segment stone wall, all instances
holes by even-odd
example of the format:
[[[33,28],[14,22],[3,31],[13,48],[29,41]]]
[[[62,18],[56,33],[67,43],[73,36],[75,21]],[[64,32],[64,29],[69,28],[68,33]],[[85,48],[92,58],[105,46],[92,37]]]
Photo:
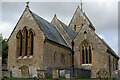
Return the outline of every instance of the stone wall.
[[[65,47],[52,42],[47,40],[46,42],[45,40],[44,49],[44,70],[60,69],[70,69],[71,67],[71,59],[72,61],[71,57],[71,53],[70,49]],[[64,55],[65,60],[63,63],[62,60],[63,60],[61,56],[62,55]]]
[[[107,48],[104,43],[100,40],[98,36],[97,37],[95,33],[88,25],[84,25],[79,32],[74,41],[75,41],[75,48],[74,46],[75,52],[75,67],[80,68],[81,64],[82,66],[81,57],[81,49],[80,48],[82,41],[86,40],[87,41],[92,45],[92,61],[91,72],[91,76],[92,78],[96,78],[96,73],[101,69],[106,69],[107,72],[108,70],[107,66],[106,68],[105,65],[107,62],[107,60],[105,61],[106,58],[105,55]],[[88,34],[84,34],[85,30],[87,33]]]
[[[26,8],[22,16],[18,22],[11,35],[8,41],[8,64],[7,66],[9,67],[7,67],[9,71],[12,71],[12,76],[15,77],[21,77],[21,66],[28,66],[30,74],[33,72],[37,71],[37,69],[41,69],[42,71],[43,67],[43,46],[44,38],[45,38],[43,33],[40,29],[38,25],[32,16],[28,8]],[[31,29],[35,32],[34,41],[34,49],[33,56],[28,56],[24,57],[26,56],[17,57],[17,51],[16,53],[17,49],[16,51],[17,47],[17,42],[15,41],[17,41],[16,37],[17,33],[21,30],[21,32],[26,25],[27,30],[29,31]],[[38,44],[39,43],[41,44]]]

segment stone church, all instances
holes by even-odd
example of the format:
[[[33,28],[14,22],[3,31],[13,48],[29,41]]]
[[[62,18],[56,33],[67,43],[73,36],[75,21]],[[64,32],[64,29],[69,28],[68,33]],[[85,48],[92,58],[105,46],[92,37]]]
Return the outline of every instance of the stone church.
[[[65,77],[65,73],[69,73],[71,77],[80,77],[78,76],[80,72],[80,71],[84,70],[85,72],[89,70],[90,76],[90,78],[107,78],[111,77],[112,73],[117,70],[118,70],[118,64],[119,56],[112,50],[108,44],[95,33],[95,28],[87,16],[85,12],[83,12],[82,8],[78,6],[75,12],[71,18],[69,25],[67,25],[63,22],[59,20],[59,19],[55,14],[51,22],[49,22],[36,14],[32,11],[30,9],[28,3],[23,13],[15,27],[12,32],[8,40],[8,64],[7,66],[8,70],[12,72],[12,76],[15,77],[25,77],[23,78],[33,77],[33,75],[36,75],[43,78],[48,77],[59,78],[60,76]]]

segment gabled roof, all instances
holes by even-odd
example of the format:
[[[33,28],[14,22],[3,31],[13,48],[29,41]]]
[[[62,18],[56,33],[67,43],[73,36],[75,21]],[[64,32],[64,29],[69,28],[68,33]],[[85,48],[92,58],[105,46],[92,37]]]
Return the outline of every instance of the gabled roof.
[[[31,12],[33,16],[36,20],[40,28],[44,33],[47,39],[48,39],[59,44],[63,45],[67,47],[69,47],[66,42],[56,28],[56,27],[47,21],[40,17],[36,14],[32,12]]]
[[[92,23],[89,19],[85,13],[85,12],[82,11],[79,6],[78,6],[69,24],[69,27],[72,21],[75,17],[76,14],[78,13],[86,18],[90,24],[89,27],[90,27],[95,30],[95,28]]]
[[[89,19],[85,13],[85,11],[83,14],[87,19],[90,24],[91,25],[89,27],[93,28],[95,31],[95,28],[92,23]]]
[[[115,56],[118,58],[120,58],[113,50],[107,43],[96,34],[97,37],[107,46],[108,50],[109,51]]]
[[[73,15],[71,20],[70,21],[69,25],[68,25],[69,27],[72,22],[77,12],[81,13],[79,12],[81,11],[79,6],[78,6],[74,14]]]
[[[72,39],[74,39],[74,38],[77,33],[74,31],[69,27],[61,21],[58,19],[58,20],[63,27]]]

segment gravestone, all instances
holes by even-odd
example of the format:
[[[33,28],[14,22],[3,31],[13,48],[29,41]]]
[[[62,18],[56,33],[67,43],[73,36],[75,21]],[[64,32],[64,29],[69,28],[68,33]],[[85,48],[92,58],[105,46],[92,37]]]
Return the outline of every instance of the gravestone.
[[[22,78],[29,78],[29,70],[27,66],[22,66],[21,69]]]

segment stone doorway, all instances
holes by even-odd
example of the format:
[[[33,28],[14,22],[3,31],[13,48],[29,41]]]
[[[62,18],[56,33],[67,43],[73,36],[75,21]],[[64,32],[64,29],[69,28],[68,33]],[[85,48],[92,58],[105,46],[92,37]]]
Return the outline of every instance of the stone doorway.
[[[27,66],[22,66],[21,68],[21,72],[22,78],[29,78],[29,70]]]

